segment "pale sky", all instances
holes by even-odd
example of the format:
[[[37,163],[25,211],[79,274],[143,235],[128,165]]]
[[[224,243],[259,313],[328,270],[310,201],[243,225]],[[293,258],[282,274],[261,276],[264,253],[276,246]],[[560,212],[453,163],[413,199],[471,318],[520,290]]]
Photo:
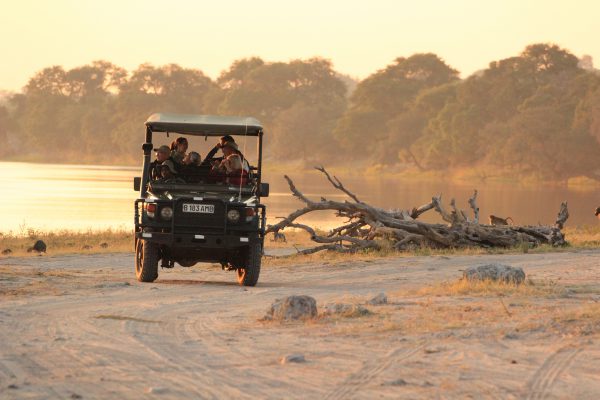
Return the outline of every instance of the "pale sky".
[[[19,91],[35,72],[52,65],[61,65],[68,69],[100,59],[108,60],[131,71],[144,61],[157,65],[176,63],[185,67],[198,68],[213,79],[235,60],[243,57],[258,56],[268,61],[281,61],[319,56],[332,60],[335,70],[362,79],[389,64],[397,57],[422,52],[434,52],[465,76],[486,67],[490,61],[517,55],[526,45],[539,42],[552,42],[566,48],[579,57],[589,53],[600,66],[600,1],[586,0],[447,0],[371,0],[365,1],[301,0],[229,0],[197,1],[171,0],[50,0],[0,0],[0,89]]]

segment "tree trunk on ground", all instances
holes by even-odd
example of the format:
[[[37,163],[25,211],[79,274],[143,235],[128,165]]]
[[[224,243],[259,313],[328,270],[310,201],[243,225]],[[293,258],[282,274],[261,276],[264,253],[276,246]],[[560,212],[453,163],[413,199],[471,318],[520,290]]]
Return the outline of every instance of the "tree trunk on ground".
[[[441,195],[432,197],[431,202],[410,210],[384,210],[362,202],[357,196],[344,187],[338,178],[329,174],[323,167],[317,167],[334,187],[347,195],[352,200],[341,202],[328,200],[323,197],[318,201],[314,201],[304,196],[295,186],[293,182],[288,176],[284,176],[293,195],[306,205],[293,212],[276,224],[268,226],[266,233],[279,233],[286,228],[295,228],[307,231],[314,242],[321,245],[314,248],[304,250],[299,253],[308,254],[323,250],[333,250],[341,252],[353,252],[363,249],[379,249],[383,239],[389,241],[396,250],[404,250],[417,247],[438,248],[455,248],[480,247],[484,248],[526,246],[533,247],[543,244],[561,246],[566,244],[564,235],[561,231],[569,215],[566,202],[562,203],[554,226],[539,226],[485,225],[479,223],[479,208],[476,203],[477,195],[476,189],[468,203],[473,212],[474,218],[470,219],[464,211],[457,208],[453,198],[450,202],[450,212],[443,207]],[[295,221],[312,211],[333,210],[338,217],[346,219],[342,225],[332,230],[325,236],[317,234],[314,228]],[[435,210],[445,223],[432,224],[418,221],[418,217],[431,209]]]

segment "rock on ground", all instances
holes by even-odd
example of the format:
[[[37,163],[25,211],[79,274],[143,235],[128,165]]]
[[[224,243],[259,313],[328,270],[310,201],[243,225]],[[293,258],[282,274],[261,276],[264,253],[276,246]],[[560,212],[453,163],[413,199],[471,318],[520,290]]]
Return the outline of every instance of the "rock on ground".
[[[47,249],[46,243],[41,240],[37,240],[33,246],[33,250],[40,253],[44,252],[45,253]]]
[[[388,300],[386,295],[383,291],[376,296],[367,301],[366,303],[370,305],[378,305],[387,304]]]
[[[302,295],[295,295],[275,300],[275,301],[265,315],[264,319],[269,320],[293,320],[313,318],[317,316],[317,309],[316,300],[310,296]]]
[[[326,304],[323,310],[323,315],[337,315],[347,317],[356,317],[369,314],[369,310],[360,305],[353,304],[339,303]]]
[[[488,264],[475,267],[470,267],[463,272],[463,278],[472,281],[481,281],[488,280],[519,284],[525,280],[525,274],[522,268],[499,264]]]
[[[304,355],[300,354],[291,354],[289,355],[284,356],[286,357],[281,358],[280,362],[281,364],[296,363],[302,363],[306,361]]]

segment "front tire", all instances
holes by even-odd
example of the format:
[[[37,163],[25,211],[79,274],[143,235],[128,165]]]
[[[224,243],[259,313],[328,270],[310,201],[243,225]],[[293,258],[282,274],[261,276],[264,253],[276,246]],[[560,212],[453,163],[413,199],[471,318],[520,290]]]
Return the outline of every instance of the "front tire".
[[[145,240],[138,240],[136,248],[136,260],[135,264],[137,281],[144,282],[152,282],[156,280],[158,276],[159,247],[157,244],[149,242]]]
[[[237,268],[237,279],[239,284],[245,286],[254,286],[257,284],[260,272],[262,255],[262,243],[253,243],[245,250],[242,258],[244,267]]]

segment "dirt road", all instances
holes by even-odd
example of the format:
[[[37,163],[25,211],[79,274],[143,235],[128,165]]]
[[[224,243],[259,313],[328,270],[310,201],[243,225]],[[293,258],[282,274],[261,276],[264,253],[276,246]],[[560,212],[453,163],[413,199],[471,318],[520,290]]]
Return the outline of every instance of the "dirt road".
[[[233,273],[210,267],[162,271],[154,284],[142,284],[135,281],[132,254],[122,254],[0,259],[0,399],[188,398],[217,399],[248,398],[370,399],[375,398],[550,398],[597,399],[600,392],[600,250],[572,253],[398,258],[265,267],[257,288],[238,287]],[[446,294],[431,295],[419,290],[429,285],[458,278],[465,267],[494,261],[523,267],[531,279],[565,289],[561,294],[519,295],[506,297]],[[382,291],[388,294],[389,304],[369,307],[373,314],[357,318],[321,318],[315,321],[283,324],[259,321],[275,298],[297,293],[315,296],[320,307],[329,302],[360,303]],[[281,357],[299,352],[307,362],[280,364]]]

